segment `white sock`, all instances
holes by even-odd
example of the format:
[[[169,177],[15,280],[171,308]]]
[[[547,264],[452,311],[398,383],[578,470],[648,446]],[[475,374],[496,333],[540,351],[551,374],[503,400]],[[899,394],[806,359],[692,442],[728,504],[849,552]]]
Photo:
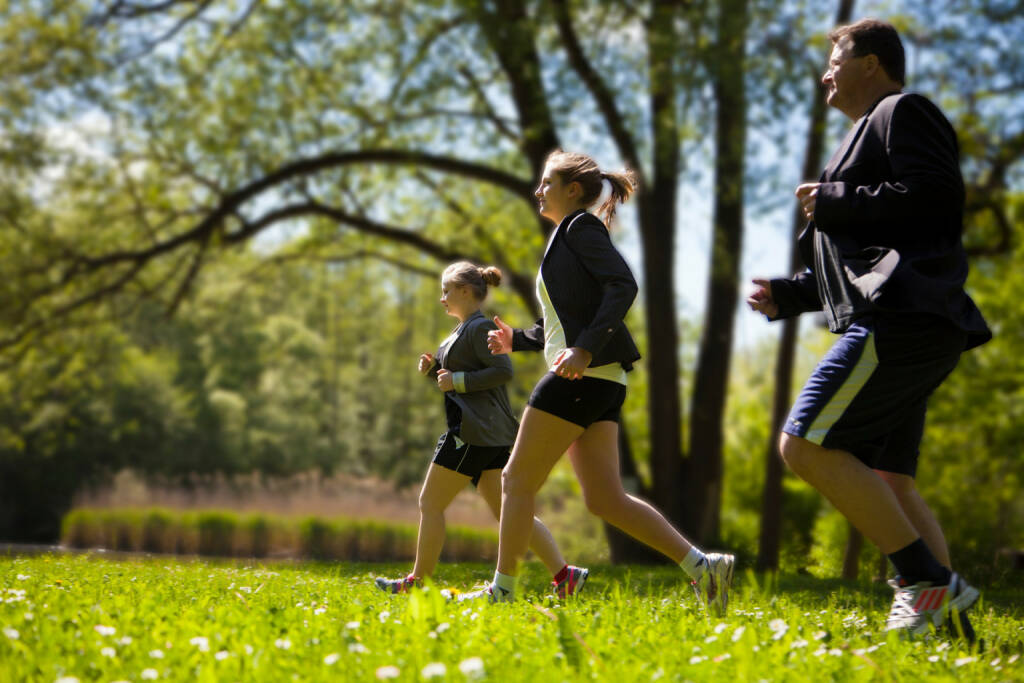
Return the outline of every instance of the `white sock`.
[[[679,565],[687,574],[692,580],[697,580],[704,572],[707,565],[705,555],[696,546],[692,546],[686,557]]]
[[[494,596],[500,600],[513,600],[517,580],[516,576],[506,575],[496,571],[493,580],[493,586],[504,592],[501,596]]]

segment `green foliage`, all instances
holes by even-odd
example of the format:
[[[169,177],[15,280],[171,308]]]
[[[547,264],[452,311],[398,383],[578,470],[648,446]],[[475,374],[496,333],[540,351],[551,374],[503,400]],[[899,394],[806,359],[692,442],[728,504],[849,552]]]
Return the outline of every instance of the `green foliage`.
[[[540,681],[556,680],[789,681],[957,680],[962,681],[1016,680],[1024,676],[1019,633],[1024,626],[1020,587],[987,593],[971,615],[986,648],[972,651],[943,637],[904,642],[881,631],[892,592],[882,587],[788,576],[738,576],[728,618],[710,620],[694,603],[691,589],[678,568],[594,567],[583,595],[563,605],[550,599],[547,573],[538,565],[526,565],[521,582],[523,599],[511,605],[467,605],[443,600],[439,587],[466,588],[491,570],[483,565],[442,565],[436,583],[407,595],[388,596],[372,585],[374,576],[399,574],[400,566],[335,563],[314,565],[186,562],[165,558],[116,562],[99,557],[0,557],[0,680],[53,681],[68,675],[83,680],[197,680],[378,680],[395,671],[399,681],[422,681],[444,668],[443,680]]]

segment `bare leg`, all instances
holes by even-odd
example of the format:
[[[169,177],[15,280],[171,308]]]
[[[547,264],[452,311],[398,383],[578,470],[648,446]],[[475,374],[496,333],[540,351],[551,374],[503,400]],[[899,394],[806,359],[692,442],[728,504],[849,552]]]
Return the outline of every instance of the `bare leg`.
[[[620,475],[618,448],[618,424],[609,420],[592,424],[569,448],[569,457],[582,487],[584,499],[590,511],[631,536],[664,554],[678,564],[683,561],[692,546],[665,518],[661,513],[648,503],[624,492]]]
[[[850,522],[887,555],[907,546],[921,537],[904,512],[895,494],[882,478],[849,452],[821,447],[803,438],[783,433],[780,439],[780,451],[788,466],[799,476],[823,494]]]
[[[509,576],[517,575],[517,563],[526,552],[533,526],[535,496],[554,465],[569,446],[584,431],[580,426],[545,412],[526,406],[511,457],[502,474],[502,505],[500,519],[498,571]]]
[[[431,463],[419,497],[420,517],[416,558],[412,576],[420,578],[432,575],[438,561],[445,536],[445,521],[444,512],[458,493],[471,481],[470,477]]]
[[[552,575],[556,574],[566,563],[551,533],[539,518],[534,517],[532,532],[529,543],[529,547],[536,554]],[[482,473],[478,486],[478,490],[488,504],[494,514],[496,519],[500,519],[502,501],[501,484],[501,470],[487,470]]]
[[[920,535],[938,562],[951,570],[951,561],[947,543],[940,525],[937,519],[918,491],[914,479],[907,475],[875,470],[876,474],[886,482],[896,496],[900,506],[912,525]]]

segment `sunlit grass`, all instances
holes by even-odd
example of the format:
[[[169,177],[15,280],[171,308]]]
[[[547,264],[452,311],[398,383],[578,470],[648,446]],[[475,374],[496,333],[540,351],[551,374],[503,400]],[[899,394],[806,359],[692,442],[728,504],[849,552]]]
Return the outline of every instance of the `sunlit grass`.
[[[989,590],[972,615],[984,648],[972,650],[938,636],[908,643],[880,632],[891,594],[882,587],[788,577],[739,576],[727,619],[708,618],[696,607],[689,585],[675,568],[594,567],[584,596],[562,606],[547,597],[548,576],[539,565],[527,565],[522,581],[525,599],[511,605],[470,605],[444,601],[436,585],[408,596],[386,596],[372,585],[374,575],[401,575],[408,565],[211,563],[163,558],[124,561],[66,556],[0,559],[0,680],[208,680],[424,680],[717,680],[1011,680],[1024,678],[1024,590]],[[484,565],[443,565],[437,585],[466,589],[491,573]]]

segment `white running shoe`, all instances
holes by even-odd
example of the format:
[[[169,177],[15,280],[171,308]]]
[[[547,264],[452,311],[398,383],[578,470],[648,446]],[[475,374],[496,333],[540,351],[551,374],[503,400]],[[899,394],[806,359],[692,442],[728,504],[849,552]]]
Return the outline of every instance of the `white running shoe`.
[[[894,599],[887,619],[885,631],[898,630],[915,636],[926,633],[933,627],[939,628],[954,609],[959,614],[964,614],[978,599],[980,595],[979,591],[968,584],[957,573],[953,571],[949,584],[936,586],[929,582],[922,582],[915,584],[907,584],[900,576],[888,582],[895,590]]]
[[[705,557],[705,570],[699,579],[692,581],[692,585],[698,601],[708,610],[716,616],[722,617],[726,614],[728,606],[728,592],[732,582],[735,559],[733,554],[707,553]]]
[[[507,602],[512,602],[514,599],[511,592],[494,585],[493,583],[485,582],[484,586],[478,590],[457,594],[455,599],[459,602],[472,601],[486,601],[490,603]]]

